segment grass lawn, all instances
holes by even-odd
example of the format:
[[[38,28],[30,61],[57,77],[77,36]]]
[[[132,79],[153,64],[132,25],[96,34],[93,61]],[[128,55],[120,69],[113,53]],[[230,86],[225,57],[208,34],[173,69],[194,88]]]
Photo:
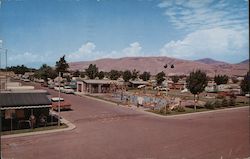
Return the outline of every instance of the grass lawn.
[[[171,111],[167,112],[167,114],[165,113],[164,109],[160,110],[146,110],[146,111],[162,115],[173,115],[183,114],[199,112],[210,111],[217,110],[234,108],[236,107],[249,106],[249,98],[247,98],[243,96],[238,96],[236,100],[236,104],[235,106],[221,107],[217,107],[213,109],[208,109],[204,107],[197,107],[196,111],[195,112],[194,108],[189,107],[185,107],[184,110],[186,111]],[[89,94],[85,96],[87,96],[92,97],[106,101],[111,102],[122,105],[126,105],[123,103],[119,103],[121,102],[110,99],[106,99],[108,98],[104,96],[92,95]],[[173,91],[169,91],[171,92],[169,94],[172,96],[180,97],[180,92],[179,94],[177,89]],[[207,101],[215,101],[215,100],[219,101],[220,104],[222,100],[223,99],[219,99],[211,98],[213,99],[202,98],[201,96],[200,100]],[[191,93],[183,93],[182,95],[189,99],[193,100],[193,97]],[[137,91],[138,93],[138,90],[129,90],[129,92],[133,92]],[[148,90],[147,93],[149,93]],[[153,91],[152,92],[153,94]]]
[[[201,108],[197,108],[195,112],[194,108],[185,107],[184,109],[186,110],[182,112],[174,111],[168,111],[167,114],[165,113],[164,109],[160,110],[148,110],[146,111],[150,112],[166,116],[172,115],[185,114],[198,112],[211,111],[218,110],[227,109],[246,106],[248,105],[235,105],[237,106],[223,107],[213,109]]]
[[[14,130],[12,131],[4,131],[3,130],[2,135],[4,135],[18,134],[22,133],[35,132],[48,130],[59,129],[67,128],[68,126],[66,124],[62,124],[62,125],[58,127],[59,126],[52,126],[42,127],[31,129]]]

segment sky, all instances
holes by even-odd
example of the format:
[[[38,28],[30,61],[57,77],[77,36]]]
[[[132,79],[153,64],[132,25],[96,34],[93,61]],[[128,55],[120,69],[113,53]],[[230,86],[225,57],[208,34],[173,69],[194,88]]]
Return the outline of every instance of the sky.
[[[249,41],[248,0],[137,0],[1,0],[0,17],[0,47],[8,49],[8,65],[18,65],[23,64],[30,67],[38,67],[45,63],[53,66],[60,57],[66,55],[67,62],[95,60],[102,58],[114,58],[140,56],[165,56],[183,59],[192,60],[204,58],[210,58],[231,63],[237,63],[249,58]],[[5,49],[1,49],[1,54]]]

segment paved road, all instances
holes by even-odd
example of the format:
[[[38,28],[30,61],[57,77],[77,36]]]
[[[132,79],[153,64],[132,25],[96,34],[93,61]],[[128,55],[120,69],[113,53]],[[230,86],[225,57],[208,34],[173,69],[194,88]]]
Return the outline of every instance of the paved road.
[[[185,159],[224,159],[245,158],[250,156],[249,131],[249,112],[248,108],[204,114],[174,117],[168,118],[162,118],[135,111],[130,109],[86,98],[73,95],[67,95],[63,94],[64,98],[71,101],[74,111],[61,112],[63,116],[78,127],[71,131],[25,137],[5,139],[2,140],[2,148],[4,158],[24,159],[32,159],[36,158],[47,159],[79,159],[148,159]],[[53,95],[57,92],[50,91]]]

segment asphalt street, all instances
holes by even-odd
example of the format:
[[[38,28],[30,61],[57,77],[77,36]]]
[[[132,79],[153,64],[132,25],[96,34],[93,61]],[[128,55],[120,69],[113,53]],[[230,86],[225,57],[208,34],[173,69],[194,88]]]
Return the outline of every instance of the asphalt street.
[[[69,101],[72,105],[73,111],[64,111],[60,114],[72,123],[76,125],[76,129],[70,131],[14,138],[2,139],[2,147],[3,157],[7,159],[11,158],[16,159],[89,159],[183,159],[226,159],[245,158],[250,157],[250,143],[249,136],[250,132],[249,111],[249,107],[210,113],[197,114],[185,116],[179,116],[167,118],[163,118],[137,111],[122,106],[118,106],[84,97],[62,94],[62,97]],[[48,90],[53,96],[57,96],[57,92],[53,90]]]

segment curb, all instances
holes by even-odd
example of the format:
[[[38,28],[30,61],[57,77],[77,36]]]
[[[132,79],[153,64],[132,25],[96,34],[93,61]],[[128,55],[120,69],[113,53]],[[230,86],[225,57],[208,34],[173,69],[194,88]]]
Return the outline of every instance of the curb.
[[[34,132],[30,132],[17,134],[5,135],[1,136],[2,139],[12,138],[19,137],[31,136],[36,135],[46,134],[60,132],[68,131],[72,130],[76,128],[76,126],[67,120],[63,118],[60,119],[62,123],[66,124],[69,127],[59,129],[47,130]]]
[[[225,111],[230,111],[244,109],[250,108],[249,106],[240,106],[242,107],[232,108],[227,108],[215,110],[209,110],[200,112],[186,113],[182,114],[170,115],[166,115],[166,116],[154,113],[144,111],[146,112],[143,113],[145,113],[159,117],[164,118],[175,118],[184,116],[188,116],[199,115],[204,114],[217,113]]]

